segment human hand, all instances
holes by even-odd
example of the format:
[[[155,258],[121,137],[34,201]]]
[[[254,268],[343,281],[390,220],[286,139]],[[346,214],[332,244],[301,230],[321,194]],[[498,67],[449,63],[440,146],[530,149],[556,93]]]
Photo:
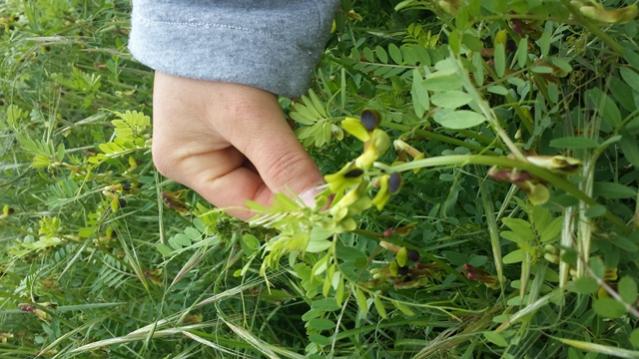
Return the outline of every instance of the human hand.
[[[154,164],[160,173],[196,191],[211,203],[233,215],[242,219],[250,219],[251,213],[244,205],[248,199],[267,205],[275,192],[305,193],[321,183],[322,178],[316,166],[297,140],[287,123],[274,95],[266,91],[244,85],[188,79],[156,72],[153,99],[153,132],[152,151]]]

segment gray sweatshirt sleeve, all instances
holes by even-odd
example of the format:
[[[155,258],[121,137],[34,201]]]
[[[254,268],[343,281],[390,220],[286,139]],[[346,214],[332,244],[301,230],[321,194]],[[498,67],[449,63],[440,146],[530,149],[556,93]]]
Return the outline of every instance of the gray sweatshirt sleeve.
[[[136,59],[153,69],[170,74],[190,78],[238,83],[260,88],[284,96],[297,96],[306,91],[313,71],[324,48],[338,0],[133,0],[132,27],[129,40],[129,49]]]

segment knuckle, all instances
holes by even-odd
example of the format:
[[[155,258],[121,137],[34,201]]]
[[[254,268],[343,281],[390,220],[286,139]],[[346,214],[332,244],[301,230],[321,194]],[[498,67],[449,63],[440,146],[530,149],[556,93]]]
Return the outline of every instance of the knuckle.
[[[309,168],[308,161],[305,154],[292,151],[286,151],[279,154],[271,159],[267,175],[272,182],[280,186],[285,186],[292,183],[304,181],[304,179],[312,174],[312,168]]]
[[[153,163],[157,171],[161,174],[166,177],[172,177],[173,169],[175,165],[175,161],[167,152],[166,146],[163,146],[161,142],[157,141],[153,141],[151,148],[152,158]]]

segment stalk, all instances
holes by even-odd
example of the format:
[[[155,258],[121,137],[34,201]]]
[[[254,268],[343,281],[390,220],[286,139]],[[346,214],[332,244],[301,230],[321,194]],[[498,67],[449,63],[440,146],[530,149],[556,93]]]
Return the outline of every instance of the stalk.
[[[455,63],[464,83],[464,88],[473,99],[492,128],[514,157],[521,161],[526,161],[525,157],[506,132],[501,126],[497,117],[490,105],[486,102],[472,82],[460,59],[451,52],[451,56],[455,57]]]
[[[388,171],[401,172],[424,168],[451,166],[462,166],[472,164],[504,167],[507,168],[515,168],[523,170],[563,191],[579,200],[584,202],[590,206],[600,205],[599,203],[578,188],[572,183],[556,174],[548,170],[525,161],[512,159],[505,157],[481,155],[447,155],[427,158],[410,162],[387,167]],[[607,209],[603,216],[612,223],[623,233],[628,233],[628,228],[623,220]]]
[[[491,199],[485,187],[485,183],[480,183],[480,193],[490,237],[494,261],[496,271],[502,294],[503,294],[505,281],[503,271],[502,253],[498,229],[494,212],[494,207]]]
[[[585,269],[588,265],[590,253],[592,233],[591,223],[585,214],[589,207],[584,201],[580,201],[579,204],[578,241],[577,245],[578,255],[581,260],[577,261],[577,276],[582,277],[586,275],[586,271]],[[583,171],[583,180],[580,187],[583,192],[589,196],[591,196],[593,191],[594,173],[594,164],[596,160],[587,159],[584,164]]]
[[[560,258],[562,258],[566,251],[562,248],[568,248],[572,247],[573,243],[574,225],[574,207],[569,207],[564,210],[563,219],[563,223],[561,233],[560,246],[561,244]],[[560,259],[559,270],[560,289],[565,289],[567,285],[569,278],[569,273],[570,267],[568,263]]]

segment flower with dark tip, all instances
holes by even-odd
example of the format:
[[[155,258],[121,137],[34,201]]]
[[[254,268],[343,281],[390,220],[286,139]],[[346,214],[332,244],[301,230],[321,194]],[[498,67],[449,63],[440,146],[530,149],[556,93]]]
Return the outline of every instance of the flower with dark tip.
[[[379,125],[381,121],[381,117],[380,117],[379,113],[373,110],[366,110],[362,112],[360,119],[360,120],[363,126],[370,132],[377,128]]]

